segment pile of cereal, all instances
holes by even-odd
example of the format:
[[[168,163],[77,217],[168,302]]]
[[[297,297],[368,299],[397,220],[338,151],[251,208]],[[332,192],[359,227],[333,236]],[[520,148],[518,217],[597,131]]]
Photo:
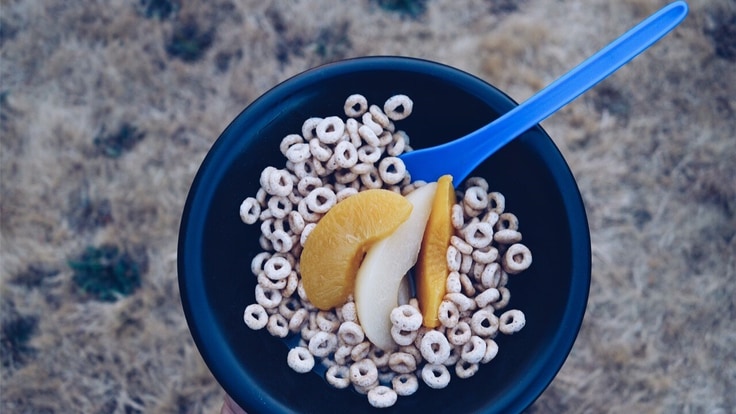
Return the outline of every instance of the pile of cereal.
[[[505,210],[504,195],[490,190],[484,178],[471,177],[458,192],[458,203],[453,206],[451,218],[455,233],[447,250],[448,275],[445,296],[440,308],[440,326],[433,329],[424,328],[416,297],[400,305],[391,312],[392,336],[397,345],[395,350],[382,350],[366,339],[351,298],[343,305],[329,311],[319,310],[308,301],[300,279],[299,258],[305,241],[322,216],[339,201],[366,189],[383,188],[406,195],[426,182],[412,182],[399,155],[410,150],[408,136],[393,124],[411,114],[413,103],[406,95],[397,95],[388,99],[382,108],[369,104],[363,95],[348,96],[344,106],[346,121],[337,116],[308,118],[303,124],[301,134],[289,134],[281,140],[280,149],[286,160],[284,168],[266,167],[260,177],[261,187],[254,197],[245,198],[240,207],[241,219],[248,224],[260,223],[262,251],[252,259],[251,270],[258,282],[255,291],[256,302],[246,307],[243,320],[250,329],[266,329],[271,335],[282,338],[292,335],[300,335],[299,344],[288,352],[287,364],[299,373],[311,372],[317,360],[326,367],[326,380],[337,389],[350,387],[366,396],[374,407],[390,407],[401,396],[414,394],[421,382],[434,389],[447,387],[453,370],[457,378],[469,378],[496,356],[499,347],[494,340],[498,333],[513,334],[525,326],[525,315],[518,309],[505,310],[509,302],[508,275],[518,273],[531,266],[531,252],[521,241],[517,216]]]

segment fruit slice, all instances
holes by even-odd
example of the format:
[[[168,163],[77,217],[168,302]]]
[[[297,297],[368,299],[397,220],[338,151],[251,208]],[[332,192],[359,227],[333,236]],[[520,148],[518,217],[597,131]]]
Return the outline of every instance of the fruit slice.
[[[414,206],[407,221],[402,224],[390,235],[374,244],[368,251],[360,267],[356,278],[354,296],[358,318],[366,336],[373,344],[386,351],[394,349],[396,345],[390,333],[391,328],[390,313],[398,305],[400,292],[405,275],[416,263],[426,225],[428,221],[437,184],[430,183],[408,194],[405,198]]]
[[[439,326],[438,311],[446,291],[446,280],[449,273],[446,256],[453,230],[451,219],[451,210],[456,201],[454,188],[452,182],[452,176],[446,175],[439,178],[437,188],[433,201],[431,213],[426,227],[416,268],[416,284],[419,306],[422,313],[424,326],[431,328]]]
[[[343,304],[353,291],[356,274],[365,253],[372,244],[394,232],[410,215],[412,208],[411,203],[399,194],[384,189],[372,189],[358,193],[343,200],[330,209],[320,220],[308,237],[300,258],[300,266],[302,281],[307,298],[319,309],[326,310]]]

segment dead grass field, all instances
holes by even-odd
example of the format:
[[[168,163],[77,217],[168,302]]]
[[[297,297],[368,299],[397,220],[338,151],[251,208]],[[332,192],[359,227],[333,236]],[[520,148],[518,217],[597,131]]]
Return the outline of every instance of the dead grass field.
[[[252,100],[282,80],[321,63],[355,56],[389,54],[422,57],[456,66],[495,84],[520,102],[666,3],[659,0],[586,1],[500,0],[355,1],[303,0],[124,1],[0,0],[0,357],[0,411],[4,413],[182,413],[217,412],[223,395],[193,347],[179,302],[176,269],[176,242],[180,215],[191,180],[211,144],[230,121]],[[689,17],[679,28],[606,81],[543,123],[567,159],[579,183],[590,219],[593,253],[593,281],[587,314],[578,340],[560,374],[528,412],[535,413],[731,413],[736,411],[736,119],[736,5],[730,0],[693,0]],[[389,11],[389,2],[406,8]]]

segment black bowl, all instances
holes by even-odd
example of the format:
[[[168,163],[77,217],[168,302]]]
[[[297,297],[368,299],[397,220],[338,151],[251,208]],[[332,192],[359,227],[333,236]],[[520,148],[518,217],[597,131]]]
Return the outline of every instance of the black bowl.
[[[414,113],[396,126],[409,134],[413,148],[432,146],[465,135],[498,117],[516,105],[508,96],[478,78],[448,66],[417,59],[394,57],[368,57],[348,60],[315,68],[281,83],[247,107],[219,137],[204,160],[194,180],[183,212],[178,245],[178,271],[183,308],[193,337],[201,355],[220,384],[248,413],[334,413],[374,411],[365,397],[353,391],[332,389],[318,373],[297,374],[286,365],[287,344],[264,331],[251,331],[242,320],[243,309],[254,300],[255,277],[250,274],[250,261],[259,250],[259,226],[241,223],[238,208],[244,198],[257,193],[260,171],[270,164],[282,168],[285,161],[278,148],[282,136],[300,131],[303,120],[313,116],[341,115],[345,98],[354,93],[364,94],[371,103],[381,104],[390,96],[402,92],[414,100]],[[556,375],[571,350],[584,315],[590,285],[591,257],[589,230],[580,192],[564,159],[542,127],[535,127],[503,148],[475,170],[474,175],[485,177],[493,189],[506,195],[507,209],[518,215],[525,244],[532,249],[534,261],[530,269],[510,278],[511,307],[524,310],[527,326],[517,334],[498,337],[499,355],[467,380],[454,379],[446,389],[432,390],[423,385],[415,395],[399,398],[395,405],[384,412],[471,413],[510,413],[522,411],[540,395]]]

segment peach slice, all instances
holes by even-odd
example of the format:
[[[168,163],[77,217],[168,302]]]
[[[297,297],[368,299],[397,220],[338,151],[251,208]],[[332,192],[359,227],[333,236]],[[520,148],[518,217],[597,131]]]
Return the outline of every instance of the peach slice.
[[[416,284],[419,306],[422,313],[424,326],[431,328],[439,326],[438,311],[446,291],[446,281],[449,271],[447,264],[447,249],[454,231],[451,220],[451,210],[456,201],[455,191],[452,182],[452,176],[446,175],[439,178],[433,201],[430,216],[424,234],[416,268]]]
[[[300,268],[303,285],[307,298],[319,309],[326,310],[342,305],[354,290],[355,278],[366,251],[377,241],[391,234],[404,222],[408,219],[413,208],[411,203],[401,195],[388,190],[372,189],[357,193],[336,204],[319,221],[307,238],[300,259]]]
[[[430,183],[411,192],[405,197],[413,206],[411,216],[390,235],[372,246],[368,251],[358,271],[355,285],[354,298],[359,321],[367,338],[378,347],[386,351],[394,350],[396,346],[390,332],[391,328],[390,313],[398,305],[402,292],[408,288],[405,276],[416,263],[426,225],[429,218],[437,183]]]

